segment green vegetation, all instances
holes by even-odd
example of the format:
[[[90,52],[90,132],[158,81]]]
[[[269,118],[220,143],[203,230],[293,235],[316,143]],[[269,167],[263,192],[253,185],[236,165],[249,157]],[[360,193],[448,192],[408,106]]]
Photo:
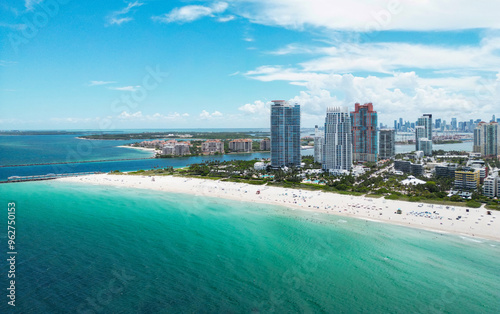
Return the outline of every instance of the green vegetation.
[[[362,175],[356,177],[351,174],[335,176],[316,170],[320,169],[320,164],[315,163],[312,156],[303,156],[302,161],[304,165],[303,169],[291,168],[286,171],[281,169],[255,170],[253,165],[259,160],[206,161],[202,163],[192,164],[182,169],[164,168],[148,170],[142,170],[130,173],[132,175],[170,175],[245,183],[256,185],[265,185],[330,192],[349,195],[363,195],[367,197],[416,202],[449,206],[463,206],[476,208],[485,203],[489,209],[500,209],[500,201],[491,199],[484,196],[479,192],[472,193],[471,200],[466,200],[456,194],[448,198],[449,190],[453,188],[454,178],[443,177],[419,178],[428,182],[420,185],[405,185],[400,183],[405,178],[393,174],[386,168],[392,166],[392,161],[379,166],[374,163],[366,163],[367,171]]]

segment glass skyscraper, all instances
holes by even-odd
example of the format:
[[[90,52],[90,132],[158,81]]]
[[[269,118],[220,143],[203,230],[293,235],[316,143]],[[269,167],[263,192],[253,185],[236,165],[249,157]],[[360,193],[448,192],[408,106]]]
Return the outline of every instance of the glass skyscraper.
[[[424,154],[429,156],[432,155],[432,114],[424,114],[422,117],[418,118],[415,135],[415,142],[417,151],[424,151]],[[420,139],[425,139],[431,141],[426,143],[421,146]]]
[[[474,138],[473,151],[481,153],[482,156],[490,156],[494,157],[498,156],[499,152],[500,138],[500,128],[497,122],[492,122],[488,123],[480,122],[474,131]]]
[[[324,137],[323,153],[322,168],[326,171],[340,172],[352,170],[352,135],[351,118],[347,107],[328,107],[325,120]]]
[[[381,129],[380,132],[379,139],[380,137],[379,144],[379,158],[383,160],[393,158],[395,155],[395,130],[389,129]]]
[[[377,116],[377,112],[373,110],[373,106],[372,103],[367,103],[363,105],[356,103],[355,106],[355,111],[350,113],[352,126],[352,133],[353,157],[354,161],[368,162],[377,162],[378,155]]]
[[[276,168],[287,166],[293,166],[300,167],[301,160],[300,143],[300,105],[289,105],[285,100],[274,100],[271,109],[271,167]]]

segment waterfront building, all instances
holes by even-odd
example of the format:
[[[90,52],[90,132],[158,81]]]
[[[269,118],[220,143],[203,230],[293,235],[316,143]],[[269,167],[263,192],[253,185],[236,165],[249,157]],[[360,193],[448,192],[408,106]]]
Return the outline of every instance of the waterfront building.
[[[319,129],[317,124],[315,127],[314,146],[314,161],[320,163],[322,163],[323,148],[324,138],[324,131],[320,130]]]
[[[469,189],[477,189],[480,183],[480,171],[479,169],[467,168],[463,168],[463,169],[455,171],[455,182],[454,184],[456,188]]]
[[[381,129],[379,135],[379,159],[389,159],[394,157],[395,155],[395,130],[389,129]]]
[[[441,129],[441,119],[436,119],[435,122],[435,128],[437,129]]]
[[[428,156],[432,155],[432,114],[425,114],[418,119],[415,129],[415,135],[416,151],[423,151]],[[420,147],[421,143],[420,144],[420,139],[428,139],[431,143],[425,143],[427,151],[425,151]]]
[[[495,197],[500,196],[499,191],[500,187],[499,186],[499,178],[497,174],[495,172],[495,174],[488,176],[484,181],[483,190],[483,194],[486,196],[491,197]]]
[[[182,156],[191,154],[190,149],[190,143],[186,141],[180,142],[175,141],[177,140],[172,140],[167,142],[167,144],[163,145],[162,152],[163,155]]]
[[[377,112],[373,110],[373,103],[366,103],[362,105],[356,102],[355,107],[355,111],[350,112],[352,127],[353,160],[361,162],[377,162],[378,154],[378,138],[377,127],[378,121]]]
[[[425,156],[432,156],[432,141],[428,139],[424,138],[420,138],[419,141],[419,149],[423,152]]]
[[[287,166],[293,166],[300,167],[301,162],[300,141],[300,104],[291,105],[283,100],[275,100],[271,106],[271,166],[274,168],[279,168]]]
[[[322,166],[323,170],[333,172],[350,171],[352,167],[352,135],[351,120],[348,109],[347,107],[329,107],[327,110],[325,121]]]
[[[483,156],[487,156],[494,157],[498,156],[499,152],[500,130],[499,124],[496,122],[484,123],[486,122],[480,122],[474,130],[474,136],[473,151],[479,153]]]
[[[250,152],[252,151],[252,147],[253,141],[250,139],[236,139],[229,142],[229,150],[233,152]]]
[[[452,118],[451,121],[451,129],[453,130],[457,130],[457,118]]]
[[[267,151],[269,151],[271,148],[270,140],[271,139],[267,138],[260,141],[260,150]]]
[[[206,141],[202,143],[201,148],[202,149],[202,153],[206,155],[218,153],[220,154],[224,154],[224,143],[219,140],[206,140]]]

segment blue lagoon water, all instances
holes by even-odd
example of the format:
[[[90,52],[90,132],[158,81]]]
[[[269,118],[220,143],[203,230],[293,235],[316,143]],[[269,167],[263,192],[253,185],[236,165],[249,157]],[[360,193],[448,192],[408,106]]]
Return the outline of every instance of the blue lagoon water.
[[[250,160],[256,158],[269,158],[270,153],[233,154],[218,156],[204,156],[161,159],[144,159],[152,156],[151,152],[128,148],[117,147],[138,141],[136,140],[91,140],[77,139],[78,135],[37,135],[35,136],[0,136],[0,165],[36,164],[41,163],[61,163],[59,164],[26,166],[20,167],[0,167],[0,180],[5,180],[10,176],[20,176],[43,175],[51,173],[91,172],[95,171],[108,172],[113,170],[130,171],[170,166],[177,167],[183,167],[193,163],[198,163],[208,160],[231,160],[235,159]],[[92,163],[74,163],[80,161],[103,161]],[[118,159],[135,159],[127,160],[114,161]]]
[[[17,311],[23,313],[100,313],[269,312],[286,313],[290,312],[449,313],[497,313],[500,306],[500,243],[466,238],[323,214],[304,212],[281,207],[143,190],[46,181],[0,185],[0,206],[6,207],[9,201],[16,201],[17,269]],[[6,233],[1,233],[0,247],[6,248]],[[6,297],[0,304],[0,313],[7,312]],[[6,231],[7,211],[0,227]],[[2,274],[6,273],[6,263],[2,262]],[[5,276],[0,282],[6,287],[7,281]],[[2,261],[7,258],[2,248]]]

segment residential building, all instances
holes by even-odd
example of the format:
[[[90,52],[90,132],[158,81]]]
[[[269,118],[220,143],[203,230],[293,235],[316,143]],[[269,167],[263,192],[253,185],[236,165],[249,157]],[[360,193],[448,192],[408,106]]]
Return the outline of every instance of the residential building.
[[[191,154],[190,149],[190,143],[186,141],[180,142],[178,142],[174,140],[170,141],[168,141],[168,143],[163,146],[162,150],[162,154],[165,155],[182,156]]]
[[[423,175],[424,170],[422,164],[416,164],[409,162],[411,161],[399,160],[395,160],[394,163],[394,170],[403,172],[404,173],[410,173],[414,175],[419,176]]]
[[[314,161],[320,163],[322,163],[323,148],[324,138],[324,131],[319,130],[318,125],[315,126],[314,146]]]
[[[498,156],[500,152],[498,148],[500,144],[500,128],[498,122],[489,122],[491,123],[480,122],[474,131],[474,138],[473,151],[476,152],[481,153],[482,156],[490,157],[494,157]]]
[[[229,150],[233,152],[251,152],[252,150],[252,145],[253,141],[250,139],[236,139],[229,142]]]
[[[300,105],[291,105],[283,100],[275,100],[271,106],[271,166],[274,168],[279,168],[287,166],[293,166],[300,167],[301,160],[300,143]]]
[[[437,165],[434,167],[436,176],[441,177],[448,177],[453,178],[455,175],[455,171],[457,168],[457,164],[453,163],[443,163],[445,164]]]
[[[484,181],[483,190],[483,194],[486,196],[491,197],[495,197],[500,196],[500,194],[498,194],[500,188],[499,185],[499,178],[497,174],[495,172],[495,174],[488,176]]]
[[[379,159],[389,159],[394,157],[395,155],[395,130],[389,129],[382,129],[379,133]]]
[[[465,189],[477,189],[480,183],[480,171],[479,169],[467,168],[463,168],[463,169],[455,171],[455,187]]]
[[[366,162],[376,162],[378,157],[378,141],[377,126],[378,122],[377,117],[377,112],[373,110],[373,103],[366,103],[362,105],[356,102],[355,107],[355,111],[350,112],[352,127],[352,135],[353,157],[353,161]]]
[[[269,151],[271,148],[270,139],[267,138],[260,141],[260,150]]]
[[[410,168],[410,173],[416,176],[422,176],[424,173],[424,169],[422,164],[417,164],[411,163]]]
[[[224,144],[222,141],[218,140],[206,140],[206,141],[202,143],[201,147],[203,155],[204,154],[216,154],[214,153],[224,154]]]
[[[423,151],[428,156],[432,155],[432,114],[424,114],[422,117],[418,118],[417,123],[415,129],[415,135],[416,151]],[[421,147],[420,139],[429,139],[430,143],[427,142],[423,144],[427,150],[425,151]]]
[[[423,153],[426,156],[432,156],[432,141],[428,139],[424,138],[420,138],[419,141],[419,148]]]
[[[347,107],[328,107],[325,120],[322,166],[324,170],[332,172],[346,171],[350,171],[352,167],[352,135],[351,120],[348,109]]]
[[[395,160],[394,163],[394,169],[397,171],[401,171],[405,173],[410,173],[411,171],[411,162],[409,161],[399,160]]]

